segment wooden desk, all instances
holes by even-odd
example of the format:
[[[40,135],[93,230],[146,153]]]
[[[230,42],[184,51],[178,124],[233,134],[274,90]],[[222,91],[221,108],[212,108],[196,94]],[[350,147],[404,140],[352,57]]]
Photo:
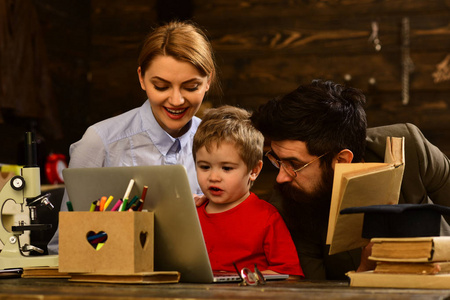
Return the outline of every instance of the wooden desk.
[[[332,281],[324,282],[298,281],[288,281],[270,282],[264,286],[239,286],[235,284],[187,284],[183,283],[175,284],[141,285],[99,284],[70,282],[65,279],[28,279],[18,278],[16,279],[0,279],[0,299],[24,300],[37,299],[43,300],[70,299],[93,299],[97,300],[112,299],[178,299],[182,298],[197,299],[275,299],[279,300],[300,299],[390,299],[425,299],[430,300],[444,299],[450,296],[450,286],[448,290],[385,289],[367,288],[350,288],[347,282]]]

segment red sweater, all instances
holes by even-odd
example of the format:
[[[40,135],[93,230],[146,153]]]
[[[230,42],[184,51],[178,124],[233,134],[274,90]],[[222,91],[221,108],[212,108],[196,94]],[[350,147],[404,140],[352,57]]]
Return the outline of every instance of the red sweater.
[[[253,271],[255,263],[260,271],[268,269],[280,273],[303,276],[303,272],[300,266],[296,249],[289,232],[282,218],[274,206],[259,198],[252,193],[247,199],[236,207],[222,213],[208,214],[205,210],[208,200],[197,209],[213,271],[236,271],[233,265],[235,261],[238,268],[248,267]]]

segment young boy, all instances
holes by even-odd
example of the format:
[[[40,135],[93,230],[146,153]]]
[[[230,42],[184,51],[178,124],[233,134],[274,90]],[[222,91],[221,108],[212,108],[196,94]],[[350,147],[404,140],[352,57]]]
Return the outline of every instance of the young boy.
[[[207,200],[197,209],[213,271],[235,271],[234,262],[239,269],[246,267],[253,270],[255,265],[264,273],[279,273],[303,276],[295,246],[288,230],[278,211],[270,204],[258,198],[250,189],[262,169],[263,147],[264,138],[261,133],[252,126],[249,119],[250,115],[246,110],[231,106],[222,107],[208,110],[203,119],[194,137],[193,148],[193,154],[196,165],[197,177],[200,186]]]

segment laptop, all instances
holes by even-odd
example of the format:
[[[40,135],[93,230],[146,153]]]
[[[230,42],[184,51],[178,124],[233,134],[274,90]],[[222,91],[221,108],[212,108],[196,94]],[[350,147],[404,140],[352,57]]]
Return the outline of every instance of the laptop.
[[[135,195],[141,196],[144,186],[149,186],[143,208],[154,212],[155,219],[154,240],[154,271],[179,271],[181,275],[180,282],[199,283],[226,282],[237,282],[242,280],[237,273],[214,274],[211,267],[196,208],[185,168],[181,165],[160,165],[152,166],[113,167],[95,168],[69,168],[62,170],[67,193],[75,211],[89,211],[92,202],[103,196],[113,196],[114,200],[110,207],[119,199],[123,197],[129,185],[130,179],[135,180],[130,193],[130,199]],[[284,274],[276,275],[272,277],[264,274],[266,280],[289,278]]]

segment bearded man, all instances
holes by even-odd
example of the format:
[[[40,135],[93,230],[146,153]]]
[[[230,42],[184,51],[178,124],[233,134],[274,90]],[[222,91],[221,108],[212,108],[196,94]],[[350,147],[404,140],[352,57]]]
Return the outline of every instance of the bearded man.
[[[252,115],[252,121],[270,143],[271,149],[265,156],[279,169],[273,194],[269,202],[276,206],[285,220],[296,246],[302,268],[307,279],[346,279],[345,273],[351,270],[363,271],[371,269],[375,266],[368,259],[371,250],[369,246],[328,256],[329,246],[325,244],[327,231],[335,163],[372,162],[383,162],[386,144],[386,137],[405,137],[405,167],[399,202],[419,204],[434,203],[450,207],[450,161],[441,151],[427,140],[416,126],[409,124],[399,124],[367,129],[366,114],[364,110],[365,96],[358,90],[328,81],[315,80],[310,84],[302,85],[290,93],[271,100],[262,106]],[[441,235],[450,235],[449,219],[442,222]]]

